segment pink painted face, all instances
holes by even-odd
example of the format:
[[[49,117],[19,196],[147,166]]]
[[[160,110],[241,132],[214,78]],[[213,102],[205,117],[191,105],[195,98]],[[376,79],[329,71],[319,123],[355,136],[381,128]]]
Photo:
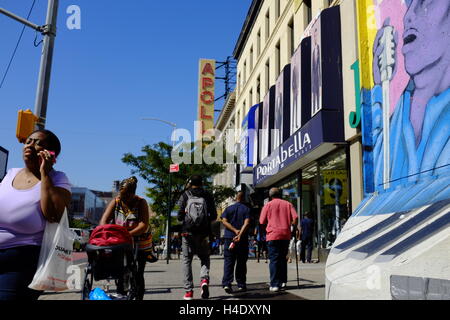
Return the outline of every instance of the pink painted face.
[[[405,68],[409,75],[413,77],[427,69],[439,64],[443,67],[432,69],[443,72],[450,63],[450,0],[405,0],[408,9],[404,18],[404,28],[403,41],[404,43],[402,51],[405,58]]]

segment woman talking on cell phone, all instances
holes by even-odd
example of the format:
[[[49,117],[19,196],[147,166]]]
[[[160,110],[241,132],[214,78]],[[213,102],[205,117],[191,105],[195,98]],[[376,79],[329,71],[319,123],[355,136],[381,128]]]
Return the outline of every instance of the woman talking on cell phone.
[[[9,170],[0,184],[0,300],[37,300],[41,292],[35,291],[28,288],[36,271],[46,222],[59,222],[71,199],[71,185],[66,175],[62,172],[55,171],[53,167],[61,150],[61,143],[55,134],[47,130],[39,130],[32,133],[25,142],[23,149],[24,168],[14,168]]]

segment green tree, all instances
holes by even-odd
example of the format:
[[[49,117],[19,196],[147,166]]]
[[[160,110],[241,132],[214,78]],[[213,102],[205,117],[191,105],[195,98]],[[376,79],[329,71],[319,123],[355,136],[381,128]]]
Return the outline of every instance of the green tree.
[[[160,142],[154,145],[147,145],[142,148],[142,155],[136,156],[130,153],[125,154],[122,159],[124,163],[132,167],[132,174],[138,175],[151,185],[146,190],[146,196],[151,199],[150,207],[156,213],[156,217],[151,219],[151,223],[156,227],[158,233],[164,234],[164,224],[166,220],[168,210],[169,192],[169,174],[171,175],[171,184],[172,188],[171,197],[171,213],[176,206],[178,200],[185,189],[189,178],[193,175],[201,175],[204,179],[204,188],[211,191],[217,204],[221,203],[226,199],[235,195],[234,189],[226,187],[212,185],[212,177],[217,174],[224,172],[226,167],[222,164],[207,164],[203,161],[199,164],[194,163],[194,154],[196,146],[194,144],[186,145],[179,149],[183,158],[187,158],[191,159],[192,164],[187,164],[183,163],[179,164],[179,172],[175,173],[169,173],[169,165],[173,163],[171,157],[172,147],[164,142]],[[212,151],[210,155],[214,156],[216,152]],[[204,144],[204,148],[212,144]]]
[[[90,223],[83,220],[78,220],[70,218],[69,220],[69,224],[70,228],[88,229],[89,228],[92,226]]]

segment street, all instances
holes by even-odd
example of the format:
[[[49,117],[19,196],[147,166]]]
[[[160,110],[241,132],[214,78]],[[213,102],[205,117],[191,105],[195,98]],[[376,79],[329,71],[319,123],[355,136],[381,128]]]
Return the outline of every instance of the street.
[[[262,260],[258,263],[255,259],[250,258],[247,264],[247,283],[248,289],[247,293],[231,294],[225,293],[221,285],[221,281],[223,273],[223,258],[219,256],[211,256],[210,287],[210,300],[325,300],[324,263],[306,264],[299,263],[299,271],[300,289],[297,288],[296,269],[295,261],[288,265],[288,277],[287,290],[279,293],[269,292],[269,264]],[[182,300],[184,293],[182,282],[182,268],[180,260],[175,259],[166,264],[166,260],[160,260],[154,264],[147,263],[145,274],[146,288],[144,300]],[[80,300],[81,295],[78,290],[60,293],[44,293],[39,300]],[[194,283],[197,285],[194,289],[194,300],[200,299],[199,278],[200,263],[198,259],[194,257],[193,266]],[[74,253],[74,262],[84,270],[86,263],[86,253]],[[106,281],[94,282],[93,288],[97,287],[104,288]],[[110,284],[114,288],[112,280]]]

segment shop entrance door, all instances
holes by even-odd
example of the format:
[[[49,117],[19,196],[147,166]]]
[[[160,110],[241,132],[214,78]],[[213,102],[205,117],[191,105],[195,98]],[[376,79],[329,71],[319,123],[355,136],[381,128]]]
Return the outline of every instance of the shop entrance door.
[[[314,233],[313,258],[318,256],[317,248],[318,246],[318,231],[320,228],[320,216],[317,211],[318,207],[317,204],[318,182],[318,168],[316,163],[306,168],[301,170],[301,209],[300,218],[304,218],[306,212],[310,212],[311,216],[314,221]]]

